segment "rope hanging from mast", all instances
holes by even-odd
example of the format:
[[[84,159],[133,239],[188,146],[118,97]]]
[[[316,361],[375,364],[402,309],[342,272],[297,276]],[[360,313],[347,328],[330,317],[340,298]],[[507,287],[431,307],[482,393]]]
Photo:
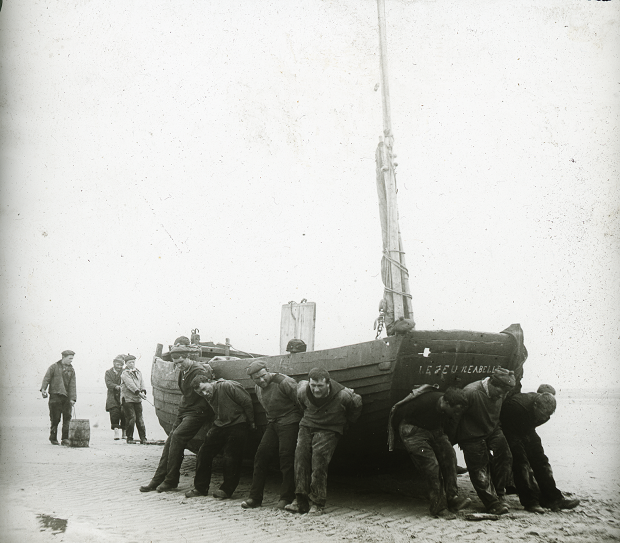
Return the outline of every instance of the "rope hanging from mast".
[[[376,151],[376,177],[383,245],[383,253],[381,265],[381,273],[384,286],[384,296],[380,305],[380,314],[375,323],[378,338],[385,324],[388,335],[393,335],[395,322],[405,320],[413,327],[412,297],[409,288],[409,273],[406,265],[398,221],[397,194],[393,145],[394,140],[391,124],[387,62],[387,48],[385,10],[385,0],[377,0],[380,44],[380,58],[383,118],[383,133]]]

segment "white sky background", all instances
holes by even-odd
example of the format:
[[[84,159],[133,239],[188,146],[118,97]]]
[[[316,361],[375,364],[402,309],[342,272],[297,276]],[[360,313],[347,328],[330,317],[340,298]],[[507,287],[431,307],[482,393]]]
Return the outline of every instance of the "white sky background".
[[[227,336],[236,348],[267,354],[278,353],[281,304],[306,298],[317,303],[316,349],[371,340],[382,288],[380,277],[381,237],[375,181],[374,151],[382,128],[376,1],[372,0],[245,0],[10,2],[0,12],[1,148],[2,362],[21,360],[19,370],[5,368],[3,382],[37,388],[44,372],[64,348],[74,349],[78,385],[99,386],[116,353],[138,354],[138,366],[148,375],[156,343],[167,344],[198,326],[202,339],[223,342]],[[525,368],[527,388],[547,381],[560,388],[620,386],[619,138],[620,38],[618,2],[552,0],[541,2],[387,0],[389,70],[400,217],[418,329],[469,329],[497,332],[517,321],[523,326],[530,357]]]

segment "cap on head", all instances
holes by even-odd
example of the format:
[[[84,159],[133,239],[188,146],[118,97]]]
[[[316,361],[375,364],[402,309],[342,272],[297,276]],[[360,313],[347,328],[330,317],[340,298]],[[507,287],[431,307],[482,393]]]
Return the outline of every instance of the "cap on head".
[[[125,359],[124,355],[117,355],[113,360],[113,362],[119,362],[123,364],[125,363]]]
[[[556,390],[550,385],[546,384],[542,384],[537,388],[537,393],[541,394],[544,393],[548,393],[555,396],[556,392]]]
[[[534,402],[535,408],[548,417],[549,417],[555,412],[557,403],[555,398],[553,394],[547,393],[540,393]]]
[[[130,354],[126,354],[128,355],[124,355],[124,359],[126,362],[134,360],[135,362],[136,358],[136,357]]]
[[[491,383],[495,386],[508,390],[514,387],[516,383],[514,372],[501,367],[496,367],[491,377]]]
[[[65,350],[61,352],[62,357],[65,357],[71,355],[75,355],[75,352],[71,350]]]
[[[326,369],[322,368],[312,368],[308,374],[308,378],[316,381],[325,380],[326,382],[330,382],[330,377],[329,373]]]
[[[265,362],[261,360],[257,360],[253,362],[252,362],[248,368],[247,369],[247,374],[251,376],[251,375],[258,372],[263,369],[268,370],[267,366]]]
[[[176,338],[174,342],[174,346],[183,345],[189,346],[190,344],[190,339],[185,336],[181,336],[177,338]]]
[[[188,345],[175,345],[170,349],[170,353],[189,354],[192,350],[190,346]]]
[[[290,353],[305,352],[307,347],[305,342],[300,339],[294,338],[288,342],[286,347],[286,351]]]

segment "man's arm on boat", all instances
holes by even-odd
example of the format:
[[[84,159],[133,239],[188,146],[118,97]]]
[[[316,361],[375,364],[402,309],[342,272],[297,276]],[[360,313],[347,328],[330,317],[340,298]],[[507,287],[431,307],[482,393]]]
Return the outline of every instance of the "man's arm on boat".
[[[232,386],[229,386],[228,391],[230,396],[237,404],[241,406],[245,414],[249,424],[254,428],[255,426],[253,404],[250,396],[241,385],[230,380],[229,383],[236,383]]]
[[[281,381],[278,386],[283,393],[290,399],[293,404],[297,406],[301,409],[302,407],[298,395],[298,384],[293,380],[295,379],[287,378]]]
[[[343,404],[345,408],[347,416],[347,420],[349,424],[352,424],[357,421],[357,420],[361,414],[362,408],[362,400],[361,396],[353,392],[351,389],[345,388],[340,393],[343,397]]]

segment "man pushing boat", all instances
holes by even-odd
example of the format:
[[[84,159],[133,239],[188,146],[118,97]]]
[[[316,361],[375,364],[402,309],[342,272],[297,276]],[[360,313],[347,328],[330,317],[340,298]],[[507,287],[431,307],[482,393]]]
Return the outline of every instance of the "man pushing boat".
[[[213,380],[213,372],[209,364],[203,364],[191,358],[196,352],[196,348],[190,345],[183,345],[177,344],[170,351],[175,368],[179,368],[178,386],[182,393],[182,397],[178,410],[177,417],[166,441],[158,467],[151,481],[146,485],[140,487],[140,492],[148,492],[156,490],[160,492],[170,491],[177,488],[180,476],[180,469],[184,456],[184,451],[188,443],[198,432],[213,413],[205,398],[196,393],[191,384],[196,377],[203,377],[209,380]]]
[[[430,501],[430,514],[435,517],[454,518],[454,513],[470,505],[471,499],[459,496],[457,481],[457,463],[454,449],[445,430],[468,406],[467,398],[462,390],[450,387],[445,393],[430,385],[421,385],[394,406],[390,415],[389,440],[389,449],[393,451],[394,433],[398,434],[414,465],[419,469],[426,479]]]
[[[253,477],[249,498],[241,503],[241,507],[245,509],[258,507],[262,504],[265,482],[269,465],[274,456],[278,455],[282,481],[277,509],[283,509],[295,499],[294,464],[295,452],[299,428],[299,422],[302,417],[301,407],[297,398],[297,382],[292,378],[283,374],[270,372],[265,362],[257,359],[248,367],[247,372],[255,384],[255,392],[260,403],[264,407],[268,423],[255,455]]]
[[[284,508],[288,511],[301,513],[322,514],[326,501],[328,467],[339,440],[346,426],[355,422],[360,416],[362,409],[362,397],[351,390],[331,379],[327,369],[315,368],[308,373],[308,380],[301,381],[298,386],[298,399],[304,413],[300,423],[294,463],[296,490],[296,500]]]

